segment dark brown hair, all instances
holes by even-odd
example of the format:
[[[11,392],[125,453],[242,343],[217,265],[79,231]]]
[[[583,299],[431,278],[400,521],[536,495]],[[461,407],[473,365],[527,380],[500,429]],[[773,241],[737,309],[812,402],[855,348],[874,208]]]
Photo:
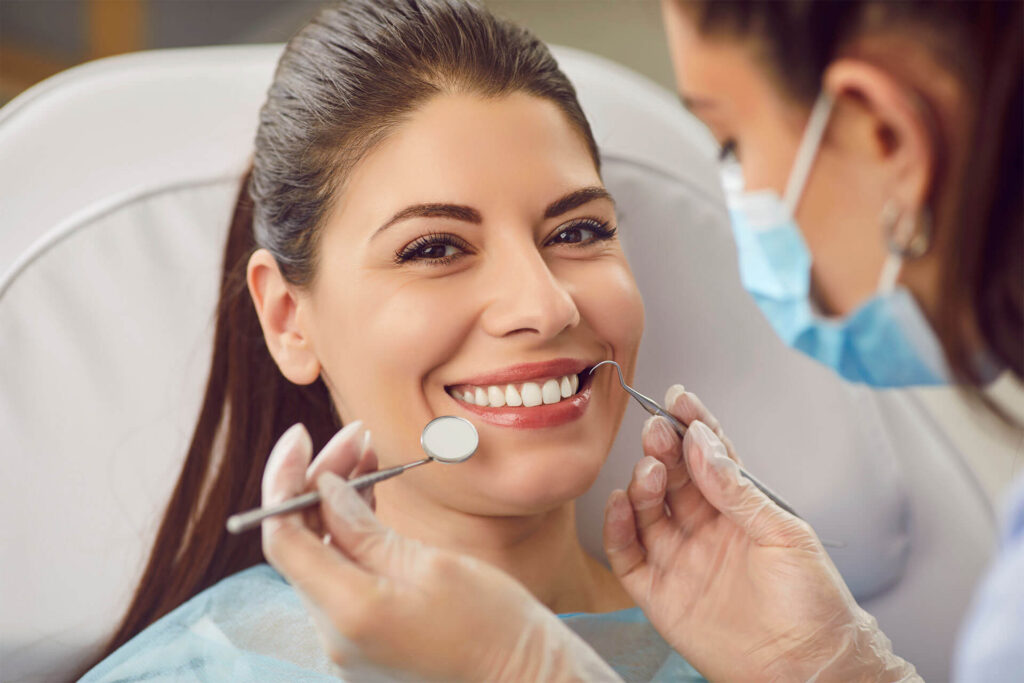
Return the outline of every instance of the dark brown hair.
[[[751,39],[770,76],[786,95],[810,108],[821,87],[824,70],[852,40],[879,29],[921,42],[942,66],[959,80],[973,99],[975,129],[969,132],[972,147],[960,188],[940,186],[940,191],[957,195],[955,210],[934,226],[936,231],[949,231],[953,247],[941,267],[943,275],[935,327],[956,380],[1011,425],[1015,421],[979,391],[987,380],[965,321],[976,321],[986,352],[1020,378],[1024,376],[1024,176],[1024,142],[1021,137],[1024,126],[1024,55],[1024,25],[1021,2],[905,0],[884,3],[877,0],[780,0],[676,1],[695,18],[698,30],[705,35]]]
[[[471,93],[490,98],[521,91],[555,103],[587,144],[596,166],[599,162],[597,147],[573,88],[543,43],[527,31],[495,17],[480,5],[462,0],[350,0],[326,7],[287,44],[261,112],[252,167],[242,182],[226,243],[215,332],[212,365],[198,422],[178,481],[169,502],[147,564],[125,617],[102,653],[108,655],[148,625],[199,592],[227,576],[264,561],[258,534],[235,536],[225,533],[225,519],[232,513],[259,505],[261,476],[273,443],[292,423],[304,422],[318,451],[341,425],[322,377],[309,386],[294,385],[282,375],[268,351],[246,283],[248,257],[259,247],[271,251],[284,278],[297,287],[307,287],[316,275],[318,238],[323,220],[353,166],[420,105],[440,93]]]

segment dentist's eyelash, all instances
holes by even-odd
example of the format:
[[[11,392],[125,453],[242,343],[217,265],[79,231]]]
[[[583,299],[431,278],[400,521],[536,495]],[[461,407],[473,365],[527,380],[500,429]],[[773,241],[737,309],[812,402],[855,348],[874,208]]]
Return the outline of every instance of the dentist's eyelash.
[[[614,239],[617,233],[617,227],[611,227],[609,222],[592,218],[581,218],[559,227],[555,233],[555,238],[559,237],[575,230],[581,230],[593,233],[594,237],[584,241],[562,242],[571,246],[581,247],[590,245],[596,242]]]
[[[394,260],[397,265],[411,261],[425,262],[431,265],[445,265],[471,251],[470,246],[462,239],[449,233],[429,233],[418,238],[397,252]],[[461,253],[453,254],[444,253],[433,257],[425,253],[439,246],[444,247],[447,253],[447,247],[453,247],[461,250]]]
[[[729,138],[720,144],[718,158],[720,162],[733,161],[738,160],[738,151],[736,139]]]

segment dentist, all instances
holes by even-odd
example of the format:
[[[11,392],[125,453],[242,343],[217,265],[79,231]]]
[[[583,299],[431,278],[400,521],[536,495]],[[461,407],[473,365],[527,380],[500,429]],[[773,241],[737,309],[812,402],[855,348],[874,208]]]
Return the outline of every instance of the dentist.
[[[1011,423],[980,391],[1000,370],[1024,377],[1024,199],[1023,6],[1020,2],[662,1],[664,18],[682,101],[719,138],[742,282],[782,339],[852,381],[880,387],[957,383]],[[876,623],[856,602],[810,527],[776,506],[741,476],[730,441],[697,398],[677,385],[669,388],[664,405],[691,426],[681,443],[653,417],[641,436],[645,457],[626,490],[612,493],[606,509],[604,542],[612,569],[664,638],[711,680],[918,680],[914,667],[897,656]],[[597,676],[592,652],[508,577],[470,560],[416,544],[379,525],[361,497],[330,472],[315,482],[324,495],[323,522],[332,534],[327,546],[295,516],[264,528],[265,555],[308,600],[328,650],[345,671],[393,667],[452,680],[589,680]],[[1024,664],[1024,479],[1015,482],[999,555],[977,592],[953,659],[956,681],[1000,681],[1022,676]],[[264,496],[277,498],[307,490],[308,447],[274,455],[264,479]],[[346,576],[373,577],[375,591],[355,593]],[[331,470],[346,471],[353,463],[332,463]]]

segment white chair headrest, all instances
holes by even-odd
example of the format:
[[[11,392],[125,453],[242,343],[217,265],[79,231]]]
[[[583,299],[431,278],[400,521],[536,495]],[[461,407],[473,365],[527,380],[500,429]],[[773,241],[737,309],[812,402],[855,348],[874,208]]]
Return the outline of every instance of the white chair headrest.
[[[4,230],[0,236],[0,403],[0,442],[5,445],[0,501],[5,530],[0,543],[0,566],[4,566],[0,628],[6,677],[65,675],[110,632],[128,602],[191,436],[208,369],[221,256],[239,179],[251,151],[257,118],[281,45],[158,51],[102,60],[59,75],[0,110],[0,187],[4,188]],[[577,88],[603,154],[603,175],[620,208],[621,233],[646,305],[646,331],[634,385],[660,400],[669,384],[679,381],[698,393],[723,422],[749,469],[780,492],[826,537],[847,542],[834,559],[856,595],[867,597],[901,578],[908,544],[907,501],[899,464],[871,393],[844,385],[834,375],[782,346],[741,288],[713,161],[714,146],[701,126],[678,106],[673,96],[620,66],[580,52],[557,48],[556,55]],[[589,548],[600,554],[601,510],[610,489],[624,486],[639,452],[640,425],[647,415],[631,404],[606,468],[580,505],[581,534]]]

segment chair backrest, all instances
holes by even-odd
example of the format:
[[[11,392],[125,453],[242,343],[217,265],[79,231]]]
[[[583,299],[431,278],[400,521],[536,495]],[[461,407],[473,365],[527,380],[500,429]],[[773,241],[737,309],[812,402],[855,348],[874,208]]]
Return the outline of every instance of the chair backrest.
[[[251,153],[256,121],[281,45],[155,51],[102,60],[59,74],[0,109],[0,437],[4,466],[0,495],[3,530],[0,540],[0,658],[3,680],[53,680],[93,653],[127,606],[188,444],[208,371],[221,253],[240,176]],[[722,420],[749,468],[780,492],[826,537],[847,543],[832,556],[857,598],[877,615],[895,644],[927,676],[943,678],[957,623],[992,547],[994,531],[990,510],[955,450],[910,396],[897,392],[875,393],[851,385],[781,345],[739,285],[734,252],[715,171],[713,143],[701,125],[682,111],[672,95],[625,68],[584,53],[556,47],[556,56],[577,88],[601,149],[605,182],[616,198],[625,247],[645,301],[647,323],[635,385],[657,398],[674,381],[696,391]],[[580,504],[580,536],[600,556],[601,509],[609,491],[629,481],[644,413],[630,406],[605,470]]]

